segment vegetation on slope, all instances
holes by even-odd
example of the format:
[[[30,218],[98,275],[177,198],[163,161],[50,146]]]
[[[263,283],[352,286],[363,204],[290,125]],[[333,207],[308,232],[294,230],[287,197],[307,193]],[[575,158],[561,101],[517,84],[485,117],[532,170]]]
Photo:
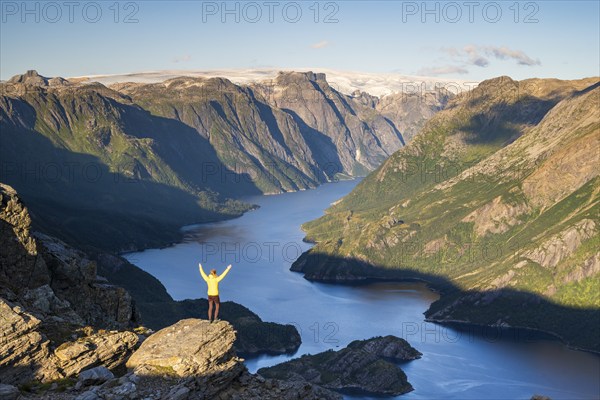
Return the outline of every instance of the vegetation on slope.
[[[296,262],[292,269],[303,271],[309,279],[343,280],[370,277],[420,278],[434,281],[448,293],[428,313],[429,318],[441,321],[459,320],[476,323],[533,327],[554,332],[574,345],[599,350],[600,255],[598,249],[599,180],[597,167],[600,129],[597,110],[599,91],[597,80],[566,81],[536,80],[516,82],[504,77],[484,82],[473,92],[459,96],[444,110],[431,119],[409,145],[399,151],[358,185],[353,192],[329,209],[324,217],[304,225],[308,238],[319,243]]]

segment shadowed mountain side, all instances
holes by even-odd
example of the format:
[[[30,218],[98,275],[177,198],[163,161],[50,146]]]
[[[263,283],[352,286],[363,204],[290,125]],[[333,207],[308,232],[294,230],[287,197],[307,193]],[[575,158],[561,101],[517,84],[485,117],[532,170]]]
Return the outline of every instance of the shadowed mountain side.
[[[458,325],[482,325],[501,328],[522,328],[536,330],[554,335],[571,347],[600,353],[600,310],[596,308],[579,308],[562,306],[545,297],[530,293],[507,288],[486,291],[462,290],[443,276],[404,268],[390,269],[354,258],[347,258],[318,253],[306,252],[292,264],[291,270],[303,273],[306,280],[340,284],[364,284],[376,281],[424,281],[441,294],[441,298],[432,304],[425,314],[428,321]],[[511,313],[506,310],[520,309],[520,313]]]
[[[191,318],[205,319],[207,315],[208,303],[206,299],[189,299],[181,301],[174,301],[165,288],[156,278],[122,258],[102,253],[98,258],[98,273],[106,278],[113,284],[121,286],[127,290],[135,301],[145,326],[157,330],[173,324],[182,319]],[[261,321],[260,317],[242,305],[228,301],[221,303],[219,318],[230,322],[237,331],[235,346],[239,353],[248,356],[259,354],[276,354],[293,353],[300,345],[301,339],[297,329],[293,326]]]
[[[0,155],[3,161],[0,180],[14,187],[27,204],[33,216],[34,228],[60,238],[83,249],[95,248],[116,250],[138,248],[162,244],[179,238],[178,230],[180,226],[191,221],[205,222],[239,215],[249,207],[233,200],[219,206],[217,194],[201,191],[196,195],[173,186],[147,180],[143,176],[131,177],[113,171],[96,156],[74,152],[54,146],[50,140],[34,131],[26,130],[12,130],[3,128],[0,137]]]

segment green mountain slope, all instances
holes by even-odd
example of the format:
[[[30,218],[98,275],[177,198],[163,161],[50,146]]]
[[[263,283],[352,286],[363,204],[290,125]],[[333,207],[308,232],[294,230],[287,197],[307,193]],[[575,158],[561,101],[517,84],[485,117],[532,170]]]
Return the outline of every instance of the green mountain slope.
[[[61,80],[43,78],[33,71],[1,84],[0,109],[0,157],[2,161],[1,179],[16,188],[28,202],[40,229],[80,246],[118,249],[159,244],[176,238],[177,228],[186,222],[213,220],[237,215],[248,209],[247,205],[221,197],[220,193],[232,195],[247,187],[245,191],[259,192],[251,182],[227,185],[196,167],[197,160],[221,166],[210,144],[189,127],[176,121],[153,116],[120,94],[99,84],[77,85]]]
[[[162,245],[178,239],[178,227],[187,223],[212,221],[239,215],[251,207],[233,199],[248,195],[307,189],[336,178],[364,174],[372,170],[403,144],[402,136],[392,121],[375,110],[377,99],[369,95],[347,96],[330,87],[323,74],[289,72],[280,74],[274,81],[244,86],[236,85],[225,79],[180,77],[154,84],[120,83],[108,88],[101,84],[43,77],[32,70],[0,84],[0,155],[2,162],[0,178],[18,190],[36,215],[36,227],[79,247],[119,250]],[[425,104],[416,114],[423,113],[420,123],[439,108],[439,104]],[[403,104],[393,99],[387,102],[402,115]]]
[[[472,92],[457,96],[446,109],[432,118],[410,144],[399,151],[358,185],[353,192],[328,210],[324,217],[306,224],[307,238],[318,244],[300,258],[291,269],[305,272],[308,279],[353,280],[369,277],[427,279],[447,293],[428,311],[428,318],[438,321],[459,321],[492,325],[531,327],[554,332],[573,345],[599,350],[600,264],[598,225],[600,125],[598,111],[600,90],[597,79],[575,81],[533,80],[518,82],[503,77],[484,82]]]

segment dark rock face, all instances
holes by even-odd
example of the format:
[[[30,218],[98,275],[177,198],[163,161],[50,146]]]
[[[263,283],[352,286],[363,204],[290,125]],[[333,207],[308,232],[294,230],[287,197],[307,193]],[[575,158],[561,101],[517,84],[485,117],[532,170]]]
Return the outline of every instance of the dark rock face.
[[[111,368],[122,365],[137,343],[138,336],[131,332],[95,332],[93,328],[81,331],[85,325],[106,328],[126,328],[138,320],[137,312],[129,294],[122,288],[97,282],[96,264],[86,258],[84,254],[71,248],[59,240],[43,235],[33,236],[31,232],[31,219],[27,210],[13,189],[0,183],[0,290],[0,355],[0,381],[18,384],[34,379],[44,382],[71,376],[88,367],[103,364]]]
[[[2,246],[0,246],[0,286],[18,290],[22,288],[43,286],[50,283],[49,273],[45,262],[38,252],[38,247],[34,238],[30,235],[31,219],[27,210],[11,187],[0,184],[0,236],[2,240]]]
[[[95,262],[91,261],[81,252],[74,249],[57,239],[41,234],[31,234],[31,219],[27,209],[11,187],[0,184],[0,237],[3,244],[0,248],[0,295],[21,303],[42,318],[51,316],[56,323],[62,320],[72,323],[99,326],[105,328],[124,328],[134,323],[138,318],[136,309],[130,296],[124,289],[97,281]]]
[[[257,372],[262,376],[287,380],[299,379],[319,385],[325,388],[340,391],[349,391],[380,395],[399,395],[411,391],[412,387],[401,369],[391,362],[406,361],[420,358],[421,354],[404,340],[393,336],[387,336],[351,342],[345,349],[337,351],[328,351],[314,355],[307,355],[269,368],[262,368]]]

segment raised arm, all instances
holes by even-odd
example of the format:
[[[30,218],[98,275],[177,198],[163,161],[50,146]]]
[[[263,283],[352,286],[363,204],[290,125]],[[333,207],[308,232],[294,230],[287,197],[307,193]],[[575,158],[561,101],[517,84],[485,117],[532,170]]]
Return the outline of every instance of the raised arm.
[[[228,266],[224,272],[217,278],[217,282],[220,282],[228,273],[232,267],[233,266],[229,265]]]
[[[208,281],[208,278],[204,271],[203,271],[201,263],[199,263],[199,270],[202,277],[205,281]]]

